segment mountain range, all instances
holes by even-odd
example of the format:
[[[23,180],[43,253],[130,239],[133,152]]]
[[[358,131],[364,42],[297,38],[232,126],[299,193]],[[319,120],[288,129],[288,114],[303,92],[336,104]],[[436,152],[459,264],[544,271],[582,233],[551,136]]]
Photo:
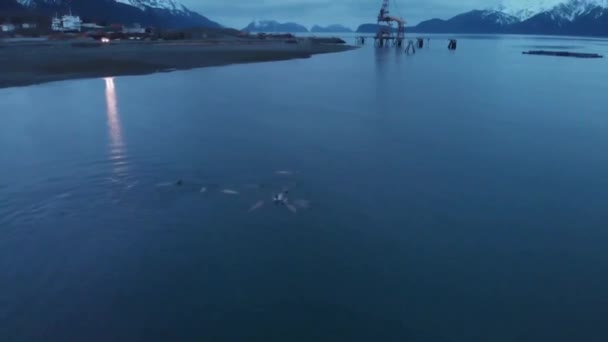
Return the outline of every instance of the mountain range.
[[[310,32],[327,33],[346,33],[353,32],[351,29],[341,25],[331,25],[324,27],[316,25],[315,25],[311,28]]]
[[[309,31],[305,26],[291,22],[281,23],[275,20],[254,20],[242,30],[249,32],[278,33],[301,33],[305,32],[324,33],[336,33],[353,32],[352,30],[342,25],[338,25],[336,24],[323,27],[324,26],[314,25]]]
[[[175,0],[0,0],[0,18],[3,12],[10,12],[12,16],[16,13],[24,15],[43,15],[66,14],[71,12],[75,15],[79,15],[83,20],[90,21],[127,24],[138,23],[142,25],[169,28],[180,28],[197,27],[220,28],[221,25],[189,9]]]
[[[525,34],[601,36],[608,36],[608,0],[531,0],[524,3],[526,7],[521,7],[521,1],[516,2],[520,7],[514,5],[515,1],[504,1],[497,6],[480,10],[474,10],[457,15],[447,20],[433,19],[421,22],[415,26],[406,28],[410,32],[439,33],[472,33],[487,34],[500,33]],[[377,24],[362,24],[356,32],[376,32]]]
[[[276,33],[300,33],[309,32],[307,28],[303,26],[293,22],[281,23],[277,21],[273,20],[255,20],[245,27],[242,31],[251,32]]]
[[[415,26],[406,28],[408,32],[443,33],[491,33],[602,36],[608,36],[608,0],[496,0],[499,4],[482,9],[478,9],[457,15],[447,20],[433,19],[421,22]],[[71,11],[87,21],[128,24],[137,22],[145,26],[168,28],[182,28],[195,27],[218,28],[223,26],[191,10],[176,0],[0,0],[0,20],[17,14],[50,16],[56,14],[65,14]],[[292,32],[297,33],[308,32],[307,28],[296,23],[280,23],[273,20],[253,21],[243,30],[253,32]],[[349,32],[347,28],[337,25],[322,27],[314,25],[312,32]],[[356,32],[376,32],[377,24],[362,24]]]

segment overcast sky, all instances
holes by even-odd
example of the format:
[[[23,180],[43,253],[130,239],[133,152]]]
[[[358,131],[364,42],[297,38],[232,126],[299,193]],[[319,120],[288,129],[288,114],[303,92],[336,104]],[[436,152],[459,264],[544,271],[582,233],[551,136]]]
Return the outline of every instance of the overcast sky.
[[[343,24],[354,29],[361,23],[375,22],[382,0],[180,0],[184,5],[224,25],[240,29],[244,27],[253,20],[271,19],[281,21],[294,21],[309,27],[313,25]],[[485,9],[498,2],[494,0],[391,0],[391,14],[403,17],[411,25],[416,25],[419,21],[438,17],[446,19],[454,15],[473,9]]]

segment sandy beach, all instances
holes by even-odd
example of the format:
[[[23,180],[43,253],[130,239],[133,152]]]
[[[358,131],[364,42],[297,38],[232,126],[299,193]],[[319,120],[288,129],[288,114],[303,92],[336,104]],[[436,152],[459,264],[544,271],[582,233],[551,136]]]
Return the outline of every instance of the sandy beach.
[[[354,49],[351,45],[325,44],[309,39],[303,38],[294,43],[289,43],[279,40],[221,40],[163,41],[123,41],[106,44],[93,41],[50,41],[17,43],[0,41],[0,88],[29,85],[61,80],[126,75],[138,75],[164,71],[244,63],[285,60],[299,58],[307,58],[315,54],[339,52]]]

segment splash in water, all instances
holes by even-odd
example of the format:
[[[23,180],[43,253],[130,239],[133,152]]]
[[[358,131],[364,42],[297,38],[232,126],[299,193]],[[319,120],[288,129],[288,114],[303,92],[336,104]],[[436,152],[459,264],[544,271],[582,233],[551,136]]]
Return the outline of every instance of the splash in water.
[[[309,207],[309,201],[300,199],[294,200],[293,202],[288,198],[289,189],[283,189],[282,191],[272,196],[271,200],[274,205],[278,206],[285,207],[294,214],[298,212],[298,208],[305,209]],[[265,203],[265,200],[260,200],[250,207],[249,212],[255,211],[263,207]]]

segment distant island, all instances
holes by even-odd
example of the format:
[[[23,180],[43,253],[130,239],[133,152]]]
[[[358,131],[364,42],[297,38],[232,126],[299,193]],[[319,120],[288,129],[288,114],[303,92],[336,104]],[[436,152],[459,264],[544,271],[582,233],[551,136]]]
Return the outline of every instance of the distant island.
[[[534,9],[508,8],[503,6],[492,9],[474,10],[460,14],[446,20],[436,18],[421,22],[415,26],[406,27],[406,31],[424,33],[458,33],[481,34],[523,34],[556,35],[601,36],[608,36],[608,7],[597,1],[566,0],[554,6],[546,8],[540,7]],[[378,24],[373,23],[359,25],[357,32],[362,33],[376,33]]]
[[[305,26],[295,23],[291,22],[281,23],[277,21],[273,20],[260,20],[251,22],[248,26],[242,29],[242,31],[251,32],[276,33],[302,33],[309,32]]]
[[[310,32],[321,33],[348,33],[353,32],[351,29],[342,25],[334,24],[335,25],[330,25],[325,27],[317,25],[315,25],[311,28]]]

